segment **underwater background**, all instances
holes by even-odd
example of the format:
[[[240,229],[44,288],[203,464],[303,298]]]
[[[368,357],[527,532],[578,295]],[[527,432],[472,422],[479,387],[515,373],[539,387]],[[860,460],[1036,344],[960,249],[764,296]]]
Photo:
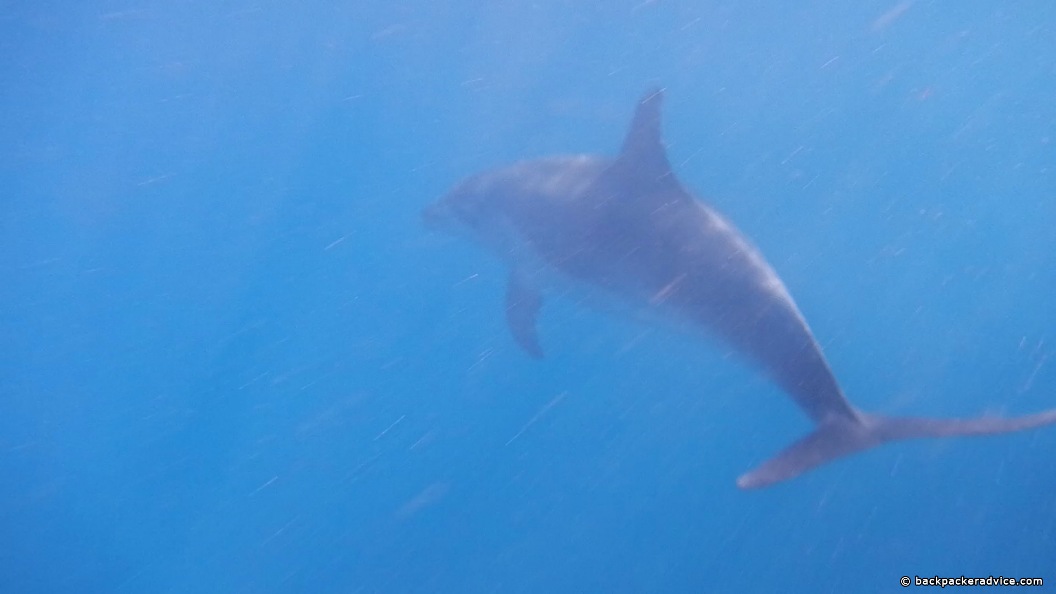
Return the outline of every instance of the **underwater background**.
[[[503,265],[467,242],[426,232],[419,211],[465,176],[518,159],[557,153],[615,153],[639,95],[656,84],[666,88],[664,127],[672,163],[683,182],[734,222],[765,254],[797,300],[851,401],[866,411],[941,416],[1028,413],[1056,406],[1056,3],[1037,1],[531,1],[489,2],[70,1],[0,2],[0,591],[13,593],[108,592],[892,592],[901,576],[1056,577],[1056,428],[998,437],[890,444],[765,490],[741,492],[734,479],[809,431],[810,423],[775,386],[717,346],[550,299],[539,319],[544,361],[520,353],[503,325]]]

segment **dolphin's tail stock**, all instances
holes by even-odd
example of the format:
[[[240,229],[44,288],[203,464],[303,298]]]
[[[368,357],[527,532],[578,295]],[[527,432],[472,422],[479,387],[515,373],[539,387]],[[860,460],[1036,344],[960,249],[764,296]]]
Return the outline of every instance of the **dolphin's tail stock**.
[[[860,413],[857,419],[843,417],[820,423],[815,430],[761,465],[738,478],[737,483],[741,489],[760,488],[793,478],[809,470],[843,456],[849,455],[891,441],[922,438],[987,435],[1015,432],[1056,423],[1056,408],[1039,413],[1012,418],[984,417],[969,419],[934,419],[907,417],[890,417]]]

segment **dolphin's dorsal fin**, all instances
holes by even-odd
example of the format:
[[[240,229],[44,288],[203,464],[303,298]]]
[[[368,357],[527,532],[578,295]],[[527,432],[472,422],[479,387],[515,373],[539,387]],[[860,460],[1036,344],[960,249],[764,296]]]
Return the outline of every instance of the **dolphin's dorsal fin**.
[[[657,183],[661,185],[675,182],[661,135],[661,108],[663,100],[663,89],[655,88],[646,93],[639,102],[616,164],[622,174],[631,176],[639,183]]]

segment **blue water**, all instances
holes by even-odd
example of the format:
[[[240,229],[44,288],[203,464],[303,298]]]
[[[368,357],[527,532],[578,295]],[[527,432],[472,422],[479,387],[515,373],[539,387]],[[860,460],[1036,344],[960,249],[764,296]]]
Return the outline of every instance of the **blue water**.
[[[739,492],[733,480],[810,429],[807,421],[774,386],[715,347],[551,299],[539,324],[547,359],[536,363],[517,350],[503,323],[504,269],[476,247],[422,230],[419,210],[467,174],[526,156],[616,150],[638,95],[655,84],[666,86],[665,127],[672,160],[682,180],[735,222],[762,249],[797,299],[850,398],[864,410],[941,416],[1029,412],[1056,406],[1056,4],[1045,2],[733,2],[617,1],[593,2],[64,2],[0,2],[0,591],[13,593],[100,592],[891,592],[902,575],[1056,577],[1056,429],[986,439],[890,444],[764,491]]]

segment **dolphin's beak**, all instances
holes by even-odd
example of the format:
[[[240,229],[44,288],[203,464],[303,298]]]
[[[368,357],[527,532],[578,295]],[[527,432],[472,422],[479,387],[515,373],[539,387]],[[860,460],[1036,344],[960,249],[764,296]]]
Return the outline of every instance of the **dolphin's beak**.
[[[424,227],[429,230],[435,230],[439,225],[437,210],[437,204],[430,204],[423,209],[421,214]]]
[[[436,202],[425,207],[422,211],[422,221],[425,228],[431,231],[442,231],[450,227],[450,217],[447,209],[443,204]]]

